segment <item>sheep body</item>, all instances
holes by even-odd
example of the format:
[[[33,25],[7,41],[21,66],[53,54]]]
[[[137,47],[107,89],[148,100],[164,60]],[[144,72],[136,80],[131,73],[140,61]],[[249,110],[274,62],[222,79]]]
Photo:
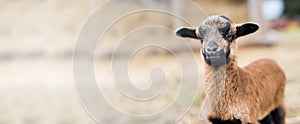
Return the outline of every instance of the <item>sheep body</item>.
[[[273,122],[276,124],[284,124],[285,115],[284,100],[284,90],[286,81],[284,72],[273,60],[267,59],[261,59],[253,62],[247,66],[242,68],[238,67],[236,54],[237,50],[236,38],[250,34],[258,30],[259,28],[258,24],[252,23],[234,24],[231,20],[224,16],[220,16],[210,16],[199,25],[196,29],[192,28],[182,28],[177,31],[176,34],[181,37],[186,37],[201,40],[202,56],[205,61],[205,68],[206,72],[205,87],[206,96],[202,105],[201,113],[200,117],[207,117],[210,122],[214,124],[252,124],[265,123],[269,124]]]
[[[246,123],[250,122],[255,123],[259,120],[261,120],[278,107],[284,107],[283,103],[283,99],[285,83],[285,75],[283,71],[273,60],[267,59],[261,59],[253,62],[247,66],[243,68],[238,67],[235,58],[232,58],[227,65],[225,71],[215,70],[208,65],[206,65],[206,93],[207,97],[206,97],[204,102],[209,102],[210,105],[205,105],[201,108],[211,109],[208,118],[212,119],[231,120],[239,119],[242,122]],[[224,78],[222,82],[223,75],[226,75],[225,80]],[[223,89],[218,89],[223,85],[224,85]],[[219,84],[223,82],[225,84]]]

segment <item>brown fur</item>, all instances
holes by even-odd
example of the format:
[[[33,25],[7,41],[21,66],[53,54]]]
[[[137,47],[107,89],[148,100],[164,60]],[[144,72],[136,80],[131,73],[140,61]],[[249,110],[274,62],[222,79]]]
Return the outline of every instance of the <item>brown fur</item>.
[[[204,100],[211,99],[213,100],[209,100],[214,108],[210,108],[212,112],[207,116],[215,118],[219,118],[223,120],[228,120],[239,119],[245,124],[251,123],[255,124],[258,123],[258,120],[262,119],[273,110],[277,107],[283,106],[283,98],[285,83],[285,76],[283,70],[273,61],[269,59],[262,59],[258,60],[243,68],[238,67],[236,61],[236,57],[232,57],[232,58],[228,64],[221,68],[226,68],[226,71],[213,70],[209,65],[205,65],[207,78],[205,82],[206,88],[206,95],[212,98],[207,98]],[[217,80],[221,80],[222,76],[226,74],[225,81],[221,81],[215,82]],[[225,85],[224,90],[218,89],[220,85]],[[218,99],[215,99],[219,93],[222,96]],[[222,82],[225,84],[217,84]],[[220,93],[219,91],[224,91]]]
[[[252,33],[258,30],[259,26],[253,23],[245,23],[241,25],[237,25],[231,22],[227,17],[221,16],[210,16],[200,24],[200,26],[196,29],[182,28],[175,33],[179,36],[200,39],[202,46],[202,52],[205,63],[206,76],[205,85],[206,97],[202,105],[200,118],[207,117],[211,121],[216,120],[216,123],[223,123],[222,121],[230,123],[236,123],[230,121],[241,121],[242,124],[258,124],[258,121],[261,120],[269,114],[274,114],[274,116],[281,116],[276,120],[276,124],[284,124],[285,111],[284,104],[284,90],[286,81],[284,72],[274,61],[266,58],[255,61],[243,68],[238,67],[236,54],[237,50],[236,38]],[[224,60],[224,55],[226,58],[226,63],[214,63]],[[210,58],[210,56],[216,56],[220,57],[216,59],[216,57]],[[210,48],[216,48],[213,50]]]

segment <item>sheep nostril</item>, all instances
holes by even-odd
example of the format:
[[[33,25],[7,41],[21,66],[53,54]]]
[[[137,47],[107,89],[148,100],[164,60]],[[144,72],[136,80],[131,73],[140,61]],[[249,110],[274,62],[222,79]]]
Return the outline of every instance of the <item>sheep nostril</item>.
[[[206,50],[210,52],[216,51],[218,47],[217,43],[213,41],[209,42],[209,44],[207,45],[207,49]]]

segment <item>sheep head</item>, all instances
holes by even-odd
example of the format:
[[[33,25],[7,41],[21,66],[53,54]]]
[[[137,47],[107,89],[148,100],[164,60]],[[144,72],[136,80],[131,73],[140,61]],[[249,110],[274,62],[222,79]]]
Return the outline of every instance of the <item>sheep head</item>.
[[[216,16],[211,16],[204,20],[198,27],[194,29],[192,28],[188,28],[184,27],[179,29],[176,31],[176,35],[181,37],[188,38],[192,38],[200,40],[201,44],[202,52],[204,59],[207,64],[216,68],[226,64],[230,60],[231,56],[234,56],[237,49],[236,43],[235,40],[239,37],[247,35],[256,31],[260,28],[257,24],[249,22],[249,23],[238,24],[234,24],[231,20],[224,16],[214,15]]]

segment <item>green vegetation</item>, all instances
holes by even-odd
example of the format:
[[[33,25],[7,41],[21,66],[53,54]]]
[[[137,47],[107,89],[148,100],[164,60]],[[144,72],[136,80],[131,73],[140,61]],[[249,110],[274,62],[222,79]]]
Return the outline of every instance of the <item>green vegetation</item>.
[[[285,1],[285,6],[284,15],[285,15],[289,18],[294,18],[299,16],[300,12],[300,1],[298,0],[285,0],[284,3]]]

